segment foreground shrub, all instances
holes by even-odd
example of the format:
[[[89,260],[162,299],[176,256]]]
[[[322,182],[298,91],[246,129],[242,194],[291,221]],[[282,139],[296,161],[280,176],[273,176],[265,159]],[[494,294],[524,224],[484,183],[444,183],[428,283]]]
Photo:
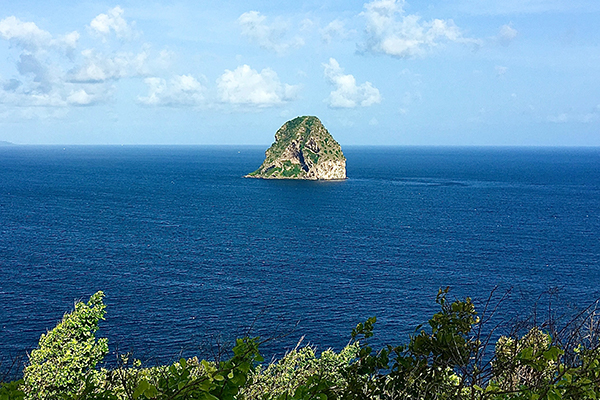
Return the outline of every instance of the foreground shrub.
[[[526,329],[492,340],[496,327],[482,328],[490,320],[485,307],[481,315],[477,313],[471,299],[448,301],[447,289],[439,291],[436,299],[439,309],[426,324],[416,327],[407,344],[386,346],[376,351],[370,343],[374,334],[375,317],[359,324],[352,332],[350,344],[338,353],[328,349],[318,356],[312,346],[297,347],[278,360],[262,366],[258,338],[238,338],[230,356],[211,362],[197,358],[181,359],[173,364],[143,368],[140,362],[123,356],[118,367],[107,370],[95,369],[108,350],[106,339],[95,339],[98,323],[103,318],[105,309],[101,291],[92,296],[87,304],[77,303],[73,312],[65,315],[56,328],[41,337],[38,348],[32,351],[22,381],[0,383],[0,400],[43,399],[84,400],[190,400],[195,399],[218,400],[363,400],[583,400],[600,399],[600,320],[595,312],[582,312],[558,330],[555,320],[546,325],[532,324]]]
[[[241,388],[246,385],[255,363],[263,360],[258,351],[258,342],[256,338],[237,339],[236,344],[233,348],[233,356],[225,361],[211,362],[194,358],[187,360],[183,358],[171,365],[142,369],[134,365],[129,367],[123,366],[111,371],[102,392],[103,399],[112,394],[120,399],[134,400],[138,398],[168,400],[190,400],[194,399],[215,400],[233,400],[237,398]],[[96,394],[101,392],[95,389]]]
[[[86,382],[96,384],[103,379],[102,372],[95,370],[96,366],[108,352],[108,344],[107,339],[100,339],[96,341],[95,334],[98,328],[98,322],[104,318],[105,306],[102,301],[104,293],[96,292],[87,303],[79,302],[75,304],[75,310],[71,313],[65,315],[60,323],[52,330],[41,336],[38,347],[30,352],[28,365],[24,368],[24,380],[23,389],[27,399],[54,399],[66,395],[74,395],[85,388]]]
[[[355,343],[347,346],[338,353],[330,349],[324,351],[317,357],[315,348],[311,346],[297,347],[279,360],[274,361],[266,366],[258,366],[255,371],[251,373],[251,384],[247,385],[241,392],[243,399],[252,400],[264,400],[276,398],[292,398],[300,387],[304,387],[312,380],[317,380],[328,382],[327,386],[341,390],[345,383],[343,372],[358,355],[359,345]]]

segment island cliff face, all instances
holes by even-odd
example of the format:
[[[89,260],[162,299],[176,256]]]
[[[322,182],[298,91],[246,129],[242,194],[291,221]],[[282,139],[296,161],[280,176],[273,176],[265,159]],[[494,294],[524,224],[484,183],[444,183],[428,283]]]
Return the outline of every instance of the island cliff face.
[[[245,177],[251,178],[276,179],[336,180],[346,179],[346,160],[339,144],[330,134],[317,117],[311,116],[301,116],[287,122],[275,133],[275,141],[266,152],[265,160],[259,168]]]

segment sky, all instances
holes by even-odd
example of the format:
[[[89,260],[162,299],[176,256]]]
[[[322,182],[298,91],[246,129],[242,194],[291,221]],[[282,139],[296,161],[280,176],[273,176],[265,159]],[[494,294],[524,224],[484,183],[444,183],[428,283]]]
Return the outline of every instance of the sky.
[[[300,115],[317,115],[341,145],[562,146],[600,146],[600,1],[594,0],[390,0],[202,1],[160,1],[0,0],[0,140],[19,144],[270,145],[278,128],[286,121]]]

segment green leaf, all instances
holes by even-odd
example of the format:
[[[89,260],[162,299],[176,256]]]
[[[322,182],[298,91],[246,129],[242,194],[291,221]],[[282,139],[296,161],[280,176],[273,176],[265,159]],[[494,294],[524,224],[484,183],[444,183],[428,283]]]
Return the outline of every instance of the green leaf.
[[[533,349],[529,347],[525,348],[519,353],[519,358],[523,360],[532,360],[533,358]]]
[[[557,360],[559,355],[561,355],[565,352],[555,346],[554,346],[549,349],[548,350],[543,352],[543,356],[546,360],[551,361],[555,361]]]
[[[562,398],[562,396],[553,389],[552,389],[548,391],[548,400],[561,400]]]
[[[207,392],[213,388],[213,384],[208,380],[205,380],[198,385],[197,384],[197,389],[201,391]]]
[[[198,398],[198,399],[203,400],[220,400],[217,397],[207,392],[203,392]]]
[[[149,387],[150,386],[148,381],[144,380],[141,380],[134,392],[133,394],[133,398],[136,399],[146,391]]]
[[[144,396],[149,399],[154,398],[158,395],[158,389],[153,385],[149,385],[149,386],[144,392]]]

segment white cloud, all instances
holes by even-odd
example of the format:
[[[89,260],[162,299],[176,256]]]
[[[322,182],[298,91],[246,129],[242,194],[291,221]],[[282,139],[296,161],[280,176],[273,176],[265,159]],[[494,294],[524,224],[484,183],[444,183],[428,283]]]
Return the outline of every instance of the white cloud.
[[[41,49],[45,49],[49,47],[61,48],[70,51],[75,48],[80,36],[77,30],[54,39],[50,33],[41,29],[34,22],[23,22],[14,16],[10,16],[0,21],[0,38],[7,40],[19,47],[30,52],[36,52]]]
[[[37,59],[25,57],[22,53],[19,66],[23,81],[14,78],[4,82],[0,82],[0,104],[22,107],[60,107],[90,105],[101,103],[107,101],[114,91],[114,87],[102,84],[91,84],[71,83],[65,80],[50,68],[40,64]],[[51,115],[47,114],[30,113],[31,118],[37,115]]]
[[[71,70],[69,80],[72,82],[83,82],[87,83],[102,82],[109,80],[114,80],[126,77],[139,76],[144,76],[149,74],[148,59],[149,55],[147,51],[143,50],[139,53],[127,53],[123,52],[110,56],[97,53],[93,49],[88,49],[80,52],[84,59],[83,65]]]
[[[261,47],[268,50],[274,51],[279,54],[284,53],[291,48],[296,48],[304,45],[304,41],[299,36],[286,41],[285,37],[288,29],[288,24],[279,20],[270,25],[265,23],[267,18],[256,11],[250,11],[241,15],[238,19],[238,23],[242,30],[242,35],[246,37],[250,40],[256,43]]]
[[[61,107],[67,105],[63,92],[64,87],[61,77],[62,70],[53,61],[51,55],[57,54],[59,59],[63,54],[62,50],[70,43],[76,45],[79,35],[75,32],[55,40],[50,33],[41,29],[33,22],[23,22],[13,16],[0,20],[0,38],[7,40],[22,50],[14,65],[19,76],[2,83],[0,91],[0,103],[21,107]],[[35,112],[30,115],[37,115]]]
[[[0,91],[0,104],[5,104],[14,105],[20,107],[62,107],[66,105],[66,102],[60,93],[54,91],[50,93],[30,93],[26,94],[21,91],[16,91],[12,92],[6,91]]]
[[[71,33],[61,36],[59,40],[64,43],[67,47],[71,48],[75,48],[80,37],[80,34],[76,31],[71,32]]]
[[[323,65],[326,79],[336,88],[331,92],[327,101],[330,108],[354,108],[360,105],[364,107],[373,105],[381,102],[381,96],[378,89],[373,86],[369,81],[357,86],[354,76],[349,74],[345,75],[343,70],[334,58],[330,58],[329,63]]]
[[[130,39],[135,36],[134,23],[130,24],[123,18],[124,11],[121,7],[117,6],[108,11],[106,14],[102,13],[95,17],[90,23],[89,27],[92,32],[103,37],[110,35],[111,31],[119,38]]]
[[[199,81],[191,75],[180,75],[172,77],[168,82],[164,79],[156,77],[146,78],[144,81],[148,87],[148,95],[144,97],[138,95],[138,101],[142,104],[152,106],[191,106],[201,104],[204,99],[203,93],[205,89]]]
[[[172,51],[165,49],[164,49],[159,52],[159,55],[155,62],[157,67],[161,69],[165,69],[169,68],[172,64],[175,57],[175,53]]]
[[[6,40],[16,43],[18,46],[31,51],[37,50],[37,48],[49,45],[52,39],[52,35],[48,32],[41,29],[33,22],[23,22],[14,16],[10,16],[0,21],[0,37]]]
[[[263,69],[260,73],[246,65],[241,65],[233,71],[227,70],[217,79],[218,90],[221,101],[232,104],[259,107],[267,107],[278,106],[296,98],[300,86],[281,83],[276,73],[269,68]]]
[[[480,46],[480,41],[464,37],[459,29],[452,20],[434,19],[430,21],[422,21],[418,15],[405,14],[404,7],[404,0],[376,0],[364,5],[365,11],[360,14],[366,18],[366,40],[361,47],[366,51],[385,54],[400,58],[409,58],[423,56],[429,51],[445,41],[469,44],[476,46]]]
[[[28,108],[66,108],[70,106],[88,106],[104,102],[110,99],[115,90],[114,86],[106,82],[126,77],[147,76],[161,64],[166,64],[170,55],[164,51],[155,59],[149,59],[149,46],[143,46],[140,52],[118,52],[105,55],[90,49],[75,53],[80,40],[80,34],[76,31],[61,35],[54,35],[40,28],[34,22],[24,22],[12,16],[0,20],[0,39],[6,40],[21,51],[14,64],[15,72],[18,76],[7,81],[0,81],[0,103],[7,107],[18,107],[24,110]],[[134,33],[132,27],[122,18],[123,10],[117,6],[106,14],[102,14],[94,19],[88,30],[103,35],[113,33],[120,37],[131,37]],[[21,112],[24,118],[44,117],[63,114],[51,112]]]
[[[337,19],[332,21],[326,26],[320,30],[321,36],[323,42],[328,43],[335,39],[345,39],[349,36],[350,32],[346,28],[344,22]]]
[[[69,105],[80,106],[89,106],[105,102],[113,94],[114,88],[113,86],[99,85],[71,85],[72,88],[66,97],[66,101]]]
[[[506,46],[510,44],[517,36],[519,32],[515,29],[509,24],[506,24],[501,27],[497,37],[499,42],[503,45]]]
[[[75,90],[71,92],[67,98],[67,102],[71,103],[72,104],[84,105],[88,105],[92,103],[93,101],[93,96],[89,94],[83,89],[78,89],[80,90]]]
[[[34,55],[30,53],[22,53],[17,64],[17,69],[20,75],[25,77],[30,76],[32,77],[32,83],[30,87],[30,91],[41,93],[49,93],[52,88],[52,78],[48,66],[42,62]]]

